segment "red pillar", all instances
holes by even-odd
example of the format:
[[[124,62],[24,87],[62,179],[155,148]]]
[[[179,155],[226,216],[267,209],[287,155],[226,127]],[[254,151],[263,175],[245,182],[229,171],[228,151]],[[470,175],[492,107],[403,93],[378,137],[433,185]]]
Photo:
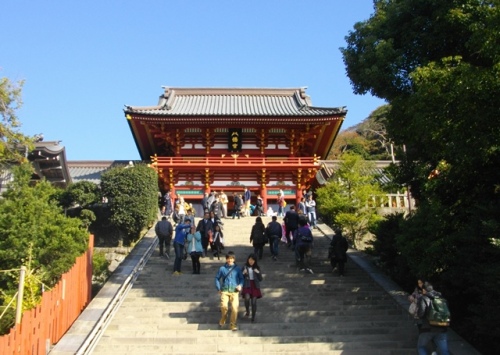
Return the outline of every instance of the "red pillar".
[[[261,185],[260,194],[263,201],[263,207],[264,213],[267,213],[267,190],[265,185],[263,184]]]
[[[295,206],[298,206],[299,203],[302,197],[303,197],[301,185],[299,184],[297,184],[296,187],[296,193]]]

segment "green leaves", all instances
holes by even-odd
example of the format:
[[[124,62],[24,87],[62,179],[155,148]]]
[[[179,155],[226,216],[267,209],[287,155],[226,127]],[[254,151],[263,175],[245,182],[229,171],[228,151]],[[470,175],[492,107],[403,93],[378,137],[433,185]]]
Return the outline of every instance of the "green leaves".
[[[0,114],[1,118],[0,127],[0,169],[5,169],[10,163],[18,163],[24,161],[26,152],[33,148],[33,139],[22,134],[18,130],[21,124],[17,117],[16,111],[22,106],[22,102],[21,93],[24,82],[12,83],[8,78],[0,78]]]
[[[158,185],[156,172],[151,168],[143,164],[134,165],[136,166],[124,168],[122,167],[113,168],[102,175],[101,184],[102,195],[109,199],[109,204],[111,211],[110,221],[125,235],[126,240],[124,242],[127,244],[138,239],[141,231],[156,219],[156,215],[158,210]]]
[[[331,180],[325,186],[320,188],[316,191],[318,204],[320,212],[336,224],[347,230],[347,235],[355,245],[361,240],[371,224],[380,219],[374,206],[370,206],[370,202],[374,199],[378,198],[380,199],[383,194],[377,182],[371,165],[360,156],[352,153],[344,153],[338,168]]]
[[[468,303],[477,303],[480,293],[482,299],[497,299],[497,288],[485,283],[490,277],[489,269],[499,270],[498,247],[494,241],[500,239],[500,193],[499,189],[500,135],[500,4],[498,0],[458,0],[452,1],[430,0],[379,0],[371,18],[357,25],[347,38],[347,45],[342,51],[348,74],[356,94],[370,92],[388,101],[391,108],[387,115],[386,126],[389,136],[395,144],[406,147],[406,154],[402,157],[400,167],[392,169],[399,183],[410,186],[412,194],[418,201],[418,209],[411,218],[402,223],[395,239],[398,252],[406,263],[413,274],[432,278],[441,284],[443,291],[458,296],[453,301],[459,305],[458,319],[474,319],[475,324],[464,331],[470,336],[481,340],[482,346],[494,348],[500,333],[490,322],[486,327],[481,323],[483,309],[470,309],[461,301],[464,285],[479,291],[467,298]],[[496,329],[496,334],[485,333],[484,329]],[[490,314],[496,311],[492,305]]]
[[[52,199],[56,189],[44,180],[33,186],[29,185],[27,180],[22,177],[30,172],[29,168],[22,166],[14,169],[16,178],[14,183],[9,186],[9,190],[0,201],[0,269],[15,269],[28,262],[28,254],[32,244],[32,256],[31,267],[43,275],[43,282],[49,285],[55,284],[61,275],[73,265],[76,257],[82,254],[86,249],[88,241],[88,234],[82,226],[79,220],[65,217],[61,209]],[[10,284],[10,280],[5,278],[0,281],[2,287]]]

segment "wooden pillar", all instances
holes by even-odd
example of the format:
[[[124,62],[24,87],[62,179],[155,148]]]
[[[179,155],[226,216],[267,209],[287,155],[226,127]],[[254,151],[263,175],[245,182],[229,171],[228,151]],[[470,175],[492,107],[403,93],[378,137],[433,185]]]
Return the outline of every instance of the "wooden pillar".
[[[171,192],[171,196],[174,196],[174,198],[176,194],[175,189],[175,178],[173,168],[169,168],[168,175],[169,188]]]
[[[267,213],[267,189],[265,184],[261,184],[260,193],[260,195],[263,201],[263,207],[264,213]]]
[[[213,183],[213,173],[212,171],[211,173],[209,168],[205,168],[204,177],[204,186],[205,192],[210,193],[211,191],[211,183]]]
[[[266,170],[266,168],[262,168],[260,174],[260,176],[258,176],[258,180],[260,184],[260,193],[261,197],[263,200],[263,205],[264,213],[267,213],[267,185],[269,181],[269,174]]]
[[[303,186],[302,183],[303,179],[302,174],[302,170],[300,167],[297,171],[296,176],[296,193],[295,206],[297,206],[303,196],[302,191]]]

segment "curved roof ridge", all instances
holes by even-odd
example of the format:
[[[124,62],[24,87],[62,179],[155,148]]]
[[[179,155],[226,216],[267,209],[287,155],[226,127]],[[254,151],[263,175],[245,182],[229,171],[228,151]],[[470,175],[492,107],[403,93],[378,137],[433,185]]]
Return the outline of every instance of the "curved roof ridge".
[[[126,106],[125,110],[126,114],[152,115],[157,117],[166,116],[267,116],[289,117],[294,116],[310,116],[341,115],[346,113],[345,107],[337,108],[333,107],[327,108],[317,108],[312,106],[310,98],[306,93],[306,87],[298,88],[179,88],[165,87],[158,106],[139,107],[135,106]]]

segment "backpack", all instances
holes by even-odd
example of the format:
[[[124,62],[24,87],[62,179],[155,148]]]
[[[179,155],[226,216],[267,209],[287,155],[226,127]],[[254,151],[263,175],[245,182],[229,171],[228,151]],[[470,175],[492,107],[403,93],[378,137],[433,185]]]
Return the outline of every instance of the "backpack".
[[[426,315],[427,320],[431,326],[435,326],[448,327],[450,324],[450,313],[447,300],[438,296],[434,296],[433,298],[429,298],[430,302]]]
[[[305,235],[303,235],[298,232],[297,238],[301,240],[304,243],[312,243],[312,235],[309,233],[308,233]]]

